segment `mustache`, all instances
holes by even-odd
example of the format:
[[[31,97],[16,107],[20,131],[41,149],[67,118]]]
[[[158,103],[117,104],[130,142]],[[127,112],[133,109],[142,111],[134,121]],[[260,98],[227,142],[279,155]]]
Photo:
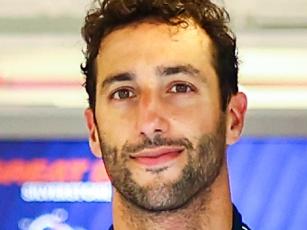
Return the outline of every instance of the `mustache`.
[[[162,137],[161,135],[157,135],[152,139],[145,137],[141,143],[135,144],[131,144],[127,143],[122,147],[122,151],[127,153],[130,154],[135,153],[147,148],[151,148],[163,146],[180,146],[184,147],[188,150],[193,150],[194,148],[192,142],[187,138],[181,138],[175,139]]]

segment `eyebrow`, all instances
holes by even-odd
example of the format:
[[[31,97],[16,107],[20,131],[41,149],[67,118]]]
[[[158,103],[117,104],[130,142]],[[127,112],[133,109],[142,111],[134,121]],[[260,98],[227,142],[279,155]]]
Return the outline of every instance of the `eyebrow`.
[[[201,71],[189,64],[188,65],[184,65],[166,66],[158,66],[156,70],[158,75],[161,76],[167,76],[179,74],[181,73],[193,76],[197,76],[200,72]],[[135,79],[135,74],[131,72],[122,72],[124,73],[119,73],[114,75],[110,75],[106,77],[106,79],[102,82],[101,87],[103,89],[115,82],[131,81]]]
[[[130,81],[132,81],[135,77],[136,76],[132,73],[128,72],[123,72],[125,73],[121,73],[113,75],[108,76],[102,83],[101,86],[101,88],[104,88],[108,86],[109,85],[110,85],[115,82]]]
[[[201,71],[189,64],[188,65],[184,65],[168,66],[161,66],[157,67],[157,69],[158,75],[162,76],[166,76],[179,74],[181,73],[194,76],[198,75],[200,72]]]

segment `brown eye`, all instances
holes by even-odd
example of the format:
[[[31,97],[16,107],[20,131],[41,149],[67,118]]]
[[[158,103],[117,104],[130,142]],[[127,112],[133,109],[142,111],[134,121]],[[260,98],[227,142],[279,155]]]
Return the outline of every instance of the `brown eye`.
[[[134,97],[135,95],[131,90],[127,89],[120,89],[118,90],[112,94],[112,99],[118,100],[122,100]]]
[[[188,93],[193,91],[192,87],[187,84],[183,83],[178,83],[174,85],[173,85],[171,89],[170,90],[171,93]]]

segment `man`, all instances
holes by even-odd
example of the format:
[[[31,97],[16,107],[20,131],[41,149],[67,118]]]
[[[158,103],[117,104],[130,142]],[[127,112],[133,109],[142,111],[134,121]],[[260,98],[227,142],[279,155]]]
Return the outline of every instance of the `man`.
[[[97,156],[102,157],[113,187],[113,225],[110,229],[120,230],[201,229],[219,230],[228,229],[248,229],[242,222],[241,216],[231,202],[226,159],[226,147],[239,139],[243,126],[247,103],[246,95],[238,91],[237,75],[238,69],[236,50],[236,40],[227,26],[228,14],[222,9],[207,0],[104,0],[99,7],[88,12],[82,32],[87,43],[86,62],[81,68],[86,76],[85,86],[89,97],[90,108],[85,111],[86,119],[90,134],[89,141],[92,152]]]

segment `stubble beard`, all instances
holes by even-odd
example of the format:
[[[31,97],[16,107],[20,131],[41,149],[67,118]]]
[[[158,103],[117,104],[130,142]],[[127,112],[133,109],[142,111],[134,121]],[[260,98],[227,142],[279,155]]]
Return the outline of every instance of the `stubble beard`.
[[[211,133],[202,135],[195,148],[189,140],[185,138],[176,140],[164,138],[158,135],[152,140],[146,139],[141,143],[136,145],[126,144],[122,147],[120,153],[117,148],[109,145],[105,142],[103,138],[99,135],[103,158],[106,169],[112,184],[121,195],[124,200],[144,210],[156,212],[169,211],[181,208],[186,205],[200,192],[209,192],[211,186],[220,172],[224,160],[226,147],[225,140],[225,120],[223,116],[219,119],[216,130]],[[160,179],[157,171],[157,179],[147,186],[141,186],[133,180],[131,171],[127,166],[127,162],[131,160],[128,154],[139,151],[145,148],[149,148],[161,146],[184,146],[188,158],[187,165],[183,168],[181,176],[176,181],[172,182],[168,181],[166,182]]]

